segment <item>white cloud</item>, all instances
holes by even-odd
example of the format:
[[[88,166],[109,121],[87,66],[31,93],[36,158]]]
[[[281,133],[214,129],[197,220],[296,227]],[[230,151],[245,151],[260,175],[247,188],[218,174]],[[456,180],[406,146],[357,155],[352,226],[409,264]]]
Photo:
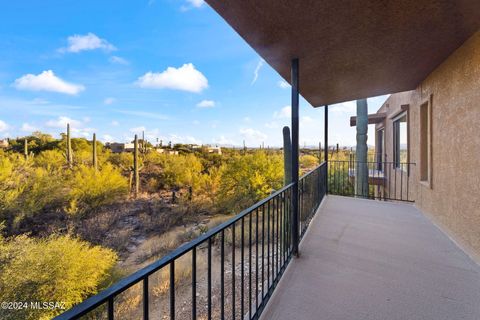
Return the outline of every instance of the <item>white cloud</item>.
[[[81,125],[83,125],[81,121],[75,120],[65,116],[61,116],[56,119],[53,119],[46,122],[46,126],[48,127],[57,128],[62,128],[62,129],[66,128],[67,124],[70,124],[70,127],[72,131],[78,131],[78,128],[83,126]]]
[[[111,56],[113,57],[109,57],[111,58],[109,59],[111,63],[114,63],[124,65],[128,65],[129,63],[129,61],[121,57],[117,56]]]
[[[0,121],[0,132],[4,132],[8,130],[10,127],[7,123],[1,120]]]
[[[277,119],[291,118],[291,106],[285,106],[279,111],[274,113],[273,117]]]
[[[247,140],[252,143],[260,143],[264,141],[267,137],[267,135],[262,132],[261,131],[250,128],[244,128],[240,129],[240,134]]]
[[[160,73],[147,72],[146,74],[138,78],[137,83],[141,88],[166,89],[179,90],[198,93],[208,88],[208,79],[199,71],[195,67],[191,62],[178,68],[169,67],[164,71]]]
[[[84,86],[67,82],[60,78],[56,76],[52,70],[47,70],[37,75],[31,74],[27,74],[15,80],[13,86],[19,90],[40,91],[48,91],[62,93],[66,94],[75,95],[84,90],[85,88]]]
[[[119,124],[119,122],[115,120],[113,120],[112,122],[111,120],[111,125],[114,126],[118,126]]]
[[[301,119],[301,124],[306,124],[311,123],[315,120],[312,117],[308,116],[303,116]]]
[[[115,139],[110,135],[106,134],[105,133],[102,137],[103,142],[113,142]]]
[[[215,101],[211,100],[203,100],[196,105],[196,106],[200,108],[213,108],[215,105]]]
[[[31,125],[28,123],[23,123],[21,127],[21,131],[28,132],[33,132],[38,130],[35,126]]]
[[[328,109],[330,111],[335,113],[339,113],[355,115],[356,113],[356,101],[350,101],[342,103],[341,103],[329,106]]]
[[[92,33],[89,33],[85,35],[80,35],[76,34],[67,38],[68,43],[68,47],[59,49],[60,52],[68,52],[77,53],[83,51],[101,49],[108,52],[116,50],[116,48],[106,40],[100,38],[96,35]]]
[[[219,137],[214,139],[214,141],[216,144],[225,145],[232,145],[234,144],[233,140],[229,139],[222,135]]]
[[[116,99],[112,97],[108,97],[106,98],[105,98],[103,102],[105,105],[109,105],[113,104],[116,100]]]
[[[275,121],[273,121],[265,123],[265,127],[270,128],[268,129],[272,129],[279,128],[279,124]]]
[[[290,88],[290,84],[288,83],[284,80],[280,80],[279,82],[278,80],[278,86],[283,89],[287,89]]]
[[[257,64],[257,65],[254,71],[254,77],[251,83],[252,86],[257,80],[259,75],[259,72],[262,67],[264,63],[264,61],[262,58]]]
[[[192,6],[198,8],[200,7],[205,3],[204,0],[187,0],[187,4],[188,3]]]
[[[141,117],[156,119],[161,120],[167,120],[170,118],[167,116],[162,114],[151,112],[142,111],[124,110],[113,110],[119,113],[129,115]]]
[[[146,127],[142,126],[138,126],[140,127],[129,128],[131,129],[129,131],[136,134],[141,134],[146,131]]]
[[[252,121],[250,117],[245,117],[244,116],[243,121],[247,123],[251,123]]]
[[[204,5],[205,1],[203,0],[186,0],[184,6],[183,4],[180,8],[180,10],[184,12],[194,8],[200,8]]]

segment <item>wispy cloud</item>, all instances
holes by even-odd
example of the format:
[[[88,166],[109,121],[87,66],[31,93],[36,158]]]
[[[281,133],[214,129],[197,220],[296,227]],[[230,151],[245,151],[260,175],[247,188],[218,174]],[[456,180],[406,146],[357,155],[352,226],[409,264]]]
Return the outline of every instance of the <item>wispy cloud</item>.
[[[286,89],[290,88],[290,84],[285,81],[286,80],[279,80],[281,81],[277,81],[279,82],[277,83],[280,88],[285,89]]]
[[[200,8],[205,4],[205,1],[203,0],[186,0],[184,6],[183,4],[180,8],[181,11],[187,11],[191,9]]]
[[[149,118],[161,120],[167,120],[170,118],[167,116],[162,114],[150,112],[143,111],[123,110],[113,110],[115,111],[122,114],[136,116]]]
[[[19,90],[40,91],[46,91],[62,93],[71,95],[75,95],[84,90],[86,88],[82,85],[70,83],[56,76],[52,70],[47,70],[37,75],[31,74],[27,74],[15,80],[13,84],[14,87]]]
[[[129,63],[129,61],[124,58],[117,56],[111,56],[110,59],[109,59],[111,63],[119,64],[124,65],[128,65]]]
[[[348,101],[350,102],[346,102],[329,106],[329,111],[336,113],[349,114],[350,114],[354,115],[356,112],[356,101]]]
[[[48,127],[57,128],[66,128],[67,124],[70,124],[72,130],[79,130],[77,129],[83,126],[83,124],[81,121],[70,118],[66,116],[61,116],[55,119],[52,119],[46,122],[46,126]]]
[[[262,142],[267,138],[266,134],[258,130],[251,128],[241,128],[240,131],[241,136],[245,138],[248,142],[253,143],[257,143],[257,144]]]
[[[0,121],[0,132],[4,132],[10,129],[10,126],[5,122],[1,120]]]
[[[168,67],[165,71],[157,73],[149,72],[138,78],[137,85],[143,88],[162,89],[169,89],[186,91],[190,92],[199,93],[208,87],[208,79],[199,71],[195,67],[191,62],[178,68]]]
[[[281,119],[290,118],[291,116],[291,106],[287,105],[289,106],[285,106],[279,111],[274,112],[273,117],[277,119]]]
[[[203,100],[199,102],[196,106],[200,108],[211,108],[215,107],[215,101],[211,100]]]
[[[105,105],[109,105],[113,104],[116,100],[116,99],[112,97],[108,97],[106,98],[105,98],[103,102]]]
[[[20,130],[24,132],[30,132],[30,133],[38,130],[37,127],[34,126],[28,123],[23,123]]]
[[[264,64],[264,60],[262,59],[261,58],[258,62],[256,67],[254,71],[254,76],[252,81],[251,84],[252,85],[258,80],[259,72],[261,68],[262,68]]]
[[[58,51],[63,53],[64,52],[77,53],[82,51],[86,51],[100,49],[106,51],[106,52],[115,51],[116,47],[114,46],[106,40],[99,37],[91,32],[85,35],[79,35],[77,34],[67,37],[68,46],[64,48],[60,48]]]

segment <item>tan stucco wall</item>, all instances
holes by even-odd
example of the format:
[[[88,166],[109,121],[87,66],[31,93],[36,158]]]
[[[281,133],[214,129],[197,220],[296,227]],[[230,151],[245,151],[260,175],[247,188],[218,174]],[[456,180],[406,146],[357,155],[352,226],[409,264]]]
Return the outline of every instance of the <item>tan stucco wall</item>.
[[[480,32],[477,32],[438,67],[414,90],[391,95],[378,112],[387,112],[387,118],[384,124],[387,161],[393,161],[393,132],[391,116],[398,113],[402,105],[409,105],[409,160],[418,164],[411,170],[409,194],[415,199],[415,205],[420,209],[455,240],[462,248],[478,262],[480,262]],[[432,97],[431,111],[432,115],[432,156],[431,160],[432,168],[431,187],[420,182],[420,106]]]

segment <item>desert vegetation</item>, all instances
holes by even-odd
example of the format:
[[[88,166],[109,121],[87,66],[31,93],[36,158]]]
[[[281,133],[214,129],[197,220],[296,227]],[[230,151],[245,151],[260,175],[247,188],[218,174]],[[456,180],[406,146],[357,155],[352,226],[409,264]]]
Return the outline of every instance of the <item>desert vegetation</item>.
[[[192,239],[283,186],[283,155],[280,149],[223,149],[221,154],[209,153],[207,148],[192,148],[186,145],[171,145],[163,149],[177,151],[172,154],[165,152],[161,153],[146,142],[136,139],[134,152],[114,153],[99,141],[71,137],[68,130],[59,140],[38,131],[29,136],[9,140],[10,148],[0,151],[0,294],[1,301],[64,301],[67,308],[98,292],[123,276],[163,256],[181,244]],[[5,319],[48,319],[63,310],[25,310],[5,315]],[[302,172],[318,164],[318,152],[303,152],[301,159]],[[160,278],[156,293],[162,294],[162,282]],[[187,270],[176,275],[188,274]]]

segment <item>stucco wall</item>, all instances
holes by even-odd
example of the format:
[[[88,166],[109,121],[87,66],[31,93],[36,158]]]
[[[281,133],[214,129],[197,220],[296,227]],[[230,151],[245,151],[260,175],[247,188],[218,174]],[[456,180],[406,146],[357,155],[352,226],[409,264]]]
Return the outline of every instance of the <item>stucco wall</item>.
[[[480,32],[477,32],[438,67],[414,90],[391,95],[378,112],[387,112],[387,118],[384,124],[387,161],[393,161],[393,138],[392,117],[400,111],[402,105],[409,105],[409,159],[417,164],[410,173],[409,193],[415,200],[415,205],[427,215],[446,232],[476,260],[480,263]],[[426,102],[431,99],[432,146],[431,151],[431,185],[420,182],[420,106]]]

